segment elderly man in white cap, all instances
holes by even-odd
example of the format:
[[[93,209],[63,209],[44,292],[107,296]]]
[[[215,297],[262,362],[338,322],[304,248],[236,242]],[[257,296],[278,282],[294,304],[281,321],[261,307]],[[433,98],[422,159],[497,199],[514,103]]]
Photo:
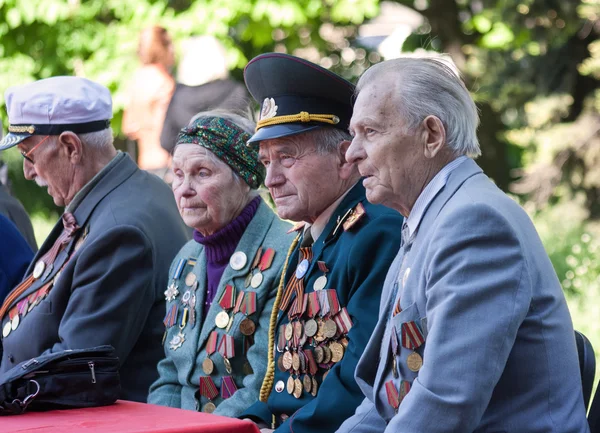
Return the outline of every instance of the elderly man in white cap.
[[[23,167],[26,178],[46,187],[57,205],[66,207],[64,214],[36,255],[20,284],[10,292],[0,309],[0,323],[2,334],[2,353],[0,374],[27,359],[46,353],[109,344],[115,347],[121,363],[122,399],[145,401],[148,387],[156,377],[156,364],[162,356],[162,345],[164,304],[162,292],[166,286],[169,264],[187,237],[170,189],[158,178],[139,169],[129,156],[114,149],[111,126],[112,104],[108,89],[87,79],[75,77],[54,77],[7,90],[5,97],[9,118],[8,134],[0,143],[0,150],[18,146],[24,158]]]

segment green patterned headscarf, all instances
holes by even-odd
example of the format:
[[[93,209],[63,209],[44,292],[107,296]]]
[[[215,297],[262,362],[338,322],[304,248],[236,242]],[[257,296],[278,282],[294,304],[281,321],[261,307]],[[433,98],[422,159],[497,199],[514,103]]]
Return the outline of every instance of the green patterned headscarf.
[[[213,152],[218,158],[224,162],[248,184],[252,189],[256,189],[263,183],[265,176],[265,167],[260,163],[257,151],[245,146],[251,135],[232,122],[219,117],[204,117],[196,120],[191,124],[183,128],[178,135],[176,144],[192,143],[197,144]]]

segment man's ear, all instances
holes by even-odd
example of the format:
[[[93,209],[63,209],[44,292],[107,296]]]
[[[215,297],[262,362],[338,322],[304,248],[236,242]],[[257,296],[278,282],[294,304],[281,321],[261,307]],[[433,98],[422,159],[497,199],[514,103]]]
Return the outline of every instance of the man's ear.
[[[68,156],[69,160],[72,164],[80,163],[83,155],[83,146],[81,141],[79,137],[74,133],[70,131],[65,132],[61,133],[58,139],[58,143],[60,146],[62,151]]]
[[[424,154],[426,158],[430,159],[435,157],[444,147],[446,140],[446,132],[442,122],[437,116],[430,115],[423,120],[422,124],[425,141],[424,142]]]
[[[352,142],[348,140],[343,140],[338,147],[339,157],[340,177],[343,179],[348,179],[356,172],[356,167],[354,163],[350,163],[346,158],[346,153]]]

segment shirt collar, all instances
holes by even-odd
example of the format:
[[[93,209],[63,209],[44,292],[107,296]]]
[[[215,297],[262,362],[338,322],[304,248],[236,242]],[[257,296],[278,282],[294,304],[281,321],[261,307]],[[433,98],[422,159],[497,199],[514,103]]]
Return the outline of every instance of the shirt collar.
[[[450,174],[455,169],[468,158],[465,156],[460,156],[443,167],[426,186],[417,199],[406,221],[409,231],[410,238],[414,235],[425,212],[430,203],[445,185]]]

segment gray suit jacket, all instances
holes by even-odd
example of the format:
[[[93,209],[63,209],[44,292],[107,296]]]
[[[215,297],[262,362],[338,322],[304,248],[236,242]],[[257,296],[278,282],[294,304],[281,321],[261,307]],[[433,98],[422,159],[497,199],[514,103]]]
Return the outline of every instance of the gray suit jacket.
[[[26,211],[20,202],[10,194],[6,186],[0,184],[0,213],[12,221],[26,240],[33,251],[37,251],[37,243],[34,234],[33,228],[29,217]]]
[[[246,253],[247,260],[245,265],[240,271],[227,266],[221,278],[216,295],[206,317],[203,317],[204,297],[206,293],[206,255],[202,245],[192,240],[184,246],[173,262],[170,273],[170,281],[180,258],[197,258],[197,263],[193,268],[186,266],[178,282],[180,293],[176,299],[166,303],[167,311],[175,304],[181,305],[181,299],[185,291],[189,289],[184,282],[187,272],[195,273],[199,286],[195,292],[198,298],[196,305],[197,323],[193,328],[189,324],[182,330],[186,340],[178,350],[171,350],[169,342],[180,331],[177,325],[168,329],[164,344],[165,357],[158,365],[159,378],[151,387],[148,403],[198,411],[209,401],[198,393],[200,376],[206,376],[202,370],[202,364],[207,356],[206,348],[208,339],[213,330],[219,333],[219,344],[226,331],[215,326],[216,315],[223,310],[218,301],[228,284],[233,284],[237,292],[256,292],[258,310],[250,317],[257,325],[253,337],[254,342],[244,355],[244,337],[238,326],[245,316],[242,312],[235,313],[232,326],[227,334],[233,336],[235,344],[235,356],[231,361],[233,378],[239,391],[225,401],[219,396],[213,401],[217,407],[215,414],[233,417],[240,415],[246,408],[258,400],[260,388],[267,368],[269,322],[285,258],[295,234],[285,234],[291,225],[279,219],[265,202],[261,202],[256,213],[246,229],[235,250]],[[243,285],[257,251],[262,245],[263,251],[272,247],[276,252],[271,267],[263,272],[264,279],[256,289]],[[211,375],[219,391],[222,386],[222,377],[228,375],[221,355],[217,352],[209,356],[216,367]],[[243,366],[248,363],[252,371],[250,375]]]
[[[55,280],[47,296],[20,320],[18,327],[2,340],[3,351],[0,372],[4,372],[20,362],[44,353],[109,344],[114,346],[121,362],[120,373],[123,399],[146,401],[148,387],[157,376],[156,364],[162,357],[161,341],[163,332],[164,292],[170,262],[186,240],[184,225],[177,210],[173,195],[166,184],[155,176],[140,170],[127,154],[119,154],[111,165],[104,169],[98,181],[73,212],[78,224],[85,229],[57,257],[51,271],[43,282],[41,277],[13,304],[36,292],[45,283]],[[27,271],[26,276],[31,273],[35,264],[52,246],[62,231],[60,220],[46,240]],[[2,319],[2,328],[9,319],[8,315]],[[62,267],[61,275],[55,276]],[[74,250],[70,260],[65,261]]]
[[[341,426],[339,432],[374,432],[433,433],[437,432],[576,433],[589,432],[585,416],[577,355],[571,320],[560,284],[534,227],[525,212],[488,179],[474,161],[468,159],[452,172],[445,186],[433,200],[423,217],[410,252],[404,257],[399,254],[389,271],[384,287],[378,325],[357,367],[356,378],[366,398],[353,416]],[[395,415],[385,396],[385,382],[391,379],[392,356],[390,346],[391,324],[395,326],[400,342],[402,322],[415,321],[422,326],[427,342],[416,351],[423,357],[423,367],[416,373],[407,368],[407,356],[413,351],[400,346],[397,360],[401,379],[411,382],[412,386]],[[393,285],[398,280],[402,311],[392,317],[394,304]],[[404,258],[402,269],[411,268],[406,278],[398,272]]]

